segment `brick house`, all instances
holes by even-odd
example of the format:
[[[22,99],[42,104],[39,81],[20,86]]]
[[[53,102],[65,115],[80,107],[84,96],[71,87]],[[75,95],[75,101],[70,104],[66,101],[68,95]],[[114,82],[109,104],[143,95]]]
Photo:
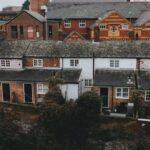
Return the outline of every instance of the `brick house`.
[[[47,18],[48,26],[48,35],[49,39],[56,40],[64,40],[69,39],[75,40],[79,38],[81,39],[97,41],[104,40],[120,40],[137,39],[136,35],[137,31],[138,30],[134,27],[136,22],[141,14],[143,12],[149,8],[150,8],[150,3],[148,2],[145,3],[141,2],[136,3],[132,2],[117,2],[111,3],[106,3],[54,3],[50,3],[48,6]],[[141,39],[146,39],[143,30],[143,34],[141,34]],[[145,15],[145,18],[150,18]],[[74,31],[75,35],[71,33]],[[144,30],[146,29],[141,29]]]
[[[40,40],[44,39],[44,26],[45,18],[41,15],[36,12],[24,10],[14,18],[8,22],[6,24],[6,39],[9,40],[22,40],[20,39],[29,40]]]

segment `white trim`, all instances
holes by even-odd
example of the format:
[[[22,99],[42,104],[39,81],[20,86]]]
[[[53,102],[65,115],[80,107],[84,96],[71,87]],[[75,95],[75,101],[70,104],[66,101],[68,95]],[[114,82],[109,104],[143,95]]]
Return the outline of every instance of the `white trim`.
[[[34,58],[32,64],[33,62],[33,67],[43,67],[43,59]],[[37,62],[35,62],[35,61],[36,61]],[[40,63],[40,61],[41,61],[41,62]],[[36,63],[36,66],[35,64]],[[40,64],[40,65],[39,66],[39,64]]]
[[[145,90],[145,94],[144,98],[145,96],[144,101],[146,102],[150,102],[150,100],[146,100],[146,92],[150,92],[150,90]]]
[[[89,79],[84,79],[84,85],[85,89],[87,87],[92,87],[93,83],[93,82],[92,78],[87,78]],[[85,85],[86,81],[88,82],[88,85]],[[91,81],[91,85],[89,84]]]
[[[86,20],[79,20],[79,28],[86,28]],[[83,21],[83,22],[82,23],[82,21]]]
[[[41,95],[45,95],[49,90],[48,83],[36,83],[36,93]],[[44,90],[44,86],[47,86],[47,91],[45,93]],[[42,87],[42,89],[43,90],[39,91],[39,85],[43,86]]]
[[[109,67],[112,68],[120,68],[120,60],[118,59],[110,59],[109,62]],[[118,63],[118,67],[117,65]],[[111,66],[112,65],[114,66]]]
[[[72,23],[71,20],[65,20],[64,23],[64,28],[71,28],[72,25],[70,24]]]
[[[129,87],[115,87],[115,98],[120,99],[129,99]],[[124,88],[128,89],[128,96],[127,97],[123,97],[123,89],[126,89]],[[117,89],[121,88],[119,89],[121,89],[121,93],[120,91],[121,95],[122,96],[117,96]]]
[[[73,59],[75,58],[69,60],[70,62],[70,67],[77,67],[79,64],[79,59]],[[72,61],[72,62],[71,63],[71,61]]]

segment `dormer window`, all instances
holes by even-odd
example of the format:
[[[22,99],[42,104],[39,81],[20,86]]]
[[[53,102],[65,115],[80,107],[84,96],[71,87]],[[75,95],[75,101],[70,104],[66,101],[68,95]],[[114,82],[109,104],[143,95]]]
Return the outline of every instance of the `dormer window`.
[[[43,59],[33,59],[33,66],[36,67],[43,67]]]
[[[64,27],[67,28],[71,28],[71,21],[69,20],[65,20],[64,23]]]

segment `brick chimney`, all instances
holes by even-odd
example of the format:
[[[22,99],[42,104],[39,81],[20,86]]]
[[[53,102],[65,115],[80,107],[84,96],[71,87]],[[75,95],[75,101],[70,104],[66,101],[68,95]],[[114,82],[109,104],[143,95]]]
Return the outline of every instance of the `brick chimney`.
[[[44,5],[48,4],[49,0],[30,0],[30,10],[35,11],[40,13],[41,11],[41,6]]]

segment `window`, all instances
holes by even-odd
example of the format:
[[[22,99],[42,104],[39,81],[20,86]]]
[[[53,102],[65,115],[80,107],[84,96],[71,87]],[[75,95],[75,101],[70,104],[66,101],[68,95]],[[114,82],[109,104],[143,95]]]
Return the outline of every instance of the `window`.
[[[33,39],[34,37],[33,26],[28,26],[27,29],[27,33],[28,39]]]
[[[12,39],[17,39],[18,37],[18,31],[17,26],[11,26],[11,35]]]
[[[118,68],[119,66],[119,60],[110,60],[110,67],[114,68]]]
[[[150,91],[145,91],[145,101],[146,101],[150,102]]]
[[[122,29],[128,29],[128,24],[123,24],[122,27]]]
[[[78,66],[79,62],[79,60],[77,59],[71,59],[70,62],[70,66]]]
[[[86,26],[86,21],[84,20],[80,20],[79,23],[79,27],[81,28],[85,28]]]
[[[101,30],[106,29],[106,25],[99,25],[99,29]]]
[[[40,26],[36,25],[36,38],[39,38],[40,36],[39,31],[39,27]]]
[[[67,28],[71,28],[71,21],[69,20],[65,20],[64,23],[64,27]]]
[[[150,24],[147,24],[146,27],[148,29],[150,29]]]
[[[43,59],[33,59],[33,66],[36,67],[43,67]]]
[[[20,26],[20,37],[23,38],[24,31],[23,30],[23,26]]]
[[[48,84],[37,84],[37,94],[46,94],[48,92],[49,88],[48,89]]]
[[[85,79],[85,87],[92,86],[92,79]]]
[[[116,88],[116,98],[128,98],[129,96],[129,92],[128,88]]]
[[[48,31],[49,38],[53,37],[52,36],[52,26],[49,26]]]
[[[10,67],[10,60],[1,60],[1,66],[6,68],[9,67]]]

